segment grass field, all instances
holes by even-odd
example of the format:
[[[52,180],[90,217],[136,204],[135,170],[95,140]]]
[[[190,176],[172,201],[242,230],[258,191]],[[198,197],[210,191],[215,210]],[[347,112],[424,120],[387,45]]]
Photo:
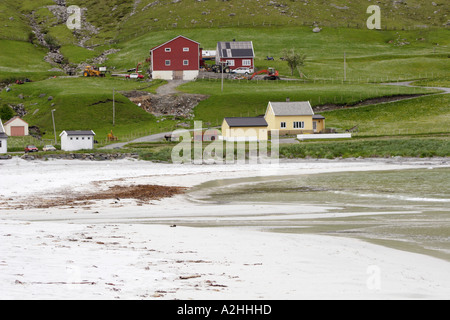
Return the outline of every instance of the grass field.
[[[377,135],[381,136],[388,135],[435,133],[448,133],[450,120],[450,96],[447,94],[421,97],[415,99],[349,109],[324,112],[321,114],[327,118],[326,123],[328,127],[334,127],[341,130],[358,126],[358,135]]]
[[[159,81],[148,83],[112,78],[57,78],[13,86],[10,92],[4,91],[0,93],[0,104],[5,101],[15,104],[23,103],[29,113],[23,118],[31,125],[37,126],[41,129],[45,139],[54,139],[51,110],[55,109],[54,115],[58,134],[63,130],[86,130],[91,129],[97,133],[97,140],[102,141],[113,128],[115,134],[121,138],[131,135],[135,136],[149,134],[152,130],[157,132],[162,128],[172,128],[174,125],[170,119],[164,122],[157,122],[155,117],[139,108],[117,91],[137,90],[152,91],[163,82]],[[115,126],[113,127],[113,89],[117,90],[115,97]],[[23,100],[18,96],[23,94]],[[44,93],[45,97],[39,97]],[[47,100],[51,96],[53,100]]]
[[[64,73],[48,71],[54,67],[43,60],[47,52],[42,47],[36,47],[30,43],[18,41],[4,40],[0,40],[0,83],[5,82],[13,82],[17,79],[23,79],[28,78],[34,81],[42,80],[54,75],[61,75]]]
[[[313,106],[328,104],[351,105],[369,98],[424,93],[431,93],[427,89],[369,84],[347,84],[326,82],[314,83],[307,83],[287,81],[272,82],[268,81],[249,81],[245,80],[241,81],[229,80],[224,82],[224,91],[221,93],[221,81],[201,80],[183,85],[180,90],[190,93],[199,93],[209,95],[209,99],[202,102],[195,108],[195,119],[217,125],[221,124],[224,117],[256,116],[264,114],[269,101],[286,101],[287,96],[293,101],[310,101]]]
[[[205,29],[177,30],[171,30],[152,33],[117,44],[121,51],[109,57],[108,66],[120,69],[127,69],[146,59],[149,55],[149,49],[181,34],[199,42],[204,49],[215,50],[217,42],[227,40],[252,41],[254,45],[256,56],[255,64],[258,69],[273,67],[280,71],[281,75],[291,77],[291,73],[286,62],[280,60],[283,49],[292,49],[307,55],[305,66],[301,68],[301,72],[309,79],[328,79],[342,80],[344,76],[344,52],[346,56],[346,80],[358,82],[380,82],[439,77],[448,76],[449,63],[448,58],[449,30],[424,30],[400,31],[402,38],[406,38],[410,41],[410,45],[398,46],[394,43],[398,37],[398,31],[378,31],[344,28],[340,29],[328,28],[317,34],[312,32],[309,27],[282,27],[260,28],[246,27],[244,28],[221,28],[213,31]],[[275,61],[265,61],[267,56],[274,57]],[[295,71],[293,78],[300,78],[299,71]]]
[[[290,1],[282,3],[267,0],[215,1],[174,2],[169,0],[98,0],[67,0],[67,5],[77,5],[86,8],[84,18],[98,30],[97,34],[85,30],[73,32],[47,8],[56,3],[52,0],[5,0],[0,3],[0,83],[11,83],[18,79],[32,79],[32,83],[11,86],[12,92],[0,91],[0,106],[23,104],[28,112],[24,120],[41,129],[44,139],[53,139],[51,110],[55,109],[57,132],[73,129],[93,129],[97,134],[97,140],[102,141],[111,129],[123,141],[151,133],[173,130],[178,122],[169,117],[158,119],[140,109],[118,92],[132,90],[154,91],[162,82],[134,82],[109,77],[105,79],[61,78],[62,72],[48,70],[56,68],[43,60],[49,51],[30,39],[30,16],[34,19],[41,31],[48,34],[61,46],[60,51],[71,65],[89,61],[109,48],[121,49],[118,53],[110,55],[105,65],[111,70],[119,72],[132,68],[147,58],[151,48],[181,34],[199,42],[204,49],[214,50],[218,41],[245,40],[252,41],[255,48],[257,69],[276,68],[282,76],[303,81],[275,82],[253,81],[225,81],[222,93],[219,81],[195,81],[180,87],[183,92],[209,95],[208,99],[200,103],[195,109],[195,119],[219,126],[225,116],[254,116],[264,114],[268,101],[307,100],[314,106],[327,104],[350,105],[372,98],[391,96],[433,93],[427,89],[380,85],[385,82],[413,80],[420,86],[449,86],[450,72],[449,50],[450,32],[446,27],[448,10],[442,1],[431,3],[415,0],[399,3],[386,0],[378,1],[383,13],[382,30],[376,31],[365,28],[367,1],[339,1],[323,2]],[[327,126],[343,130],[358,125],[358,136],[370,136],[403,135],[411,137],[421,134],[449,133],[450,107],[448,95],[436,95],[398,102],[323,112],[327,119]],[[283,49],[290,49],[307,55],[306,63],[292,75],[286,63],[280,59]],[[115,127],[112,124],[112,90],[117,90]],[[313,21],[323,29],[320,33],[312,33]],[[89,48],[83,48],[78,44],[84,37]],[[264,60],[267,56],[274,57],[273,61]],[[344,68],[344,53],[347,61]]]

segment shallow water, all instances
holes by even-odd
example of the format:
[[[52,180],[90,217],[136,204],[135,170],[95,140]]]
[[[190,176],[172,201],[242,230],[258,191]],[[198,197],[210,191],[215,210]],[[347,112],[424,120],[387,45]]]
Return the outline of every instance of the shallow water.
[[[244,179],[220,180],[206,183],[193,190],[191,195],[194,200],[224,205],[237,203],[244,204],[254,203],[272,205],[280,204],[280,212],[274,214],[278,219],[273,217],[269,218],[250,216],[245,219],[227,221],[228,225],[247,225],[261,226],[270,231],[300,233],[324,234],[355,237],[379,244],[399,249],[427,254],[450,261],[450,168],[421,169],[386,171],[332,173],[291,176]],[[299,207],[296,215],[284,215],[281,207],[287,205]],[[325,211],[312,214],[306,209],[311,205],[329,208]]]

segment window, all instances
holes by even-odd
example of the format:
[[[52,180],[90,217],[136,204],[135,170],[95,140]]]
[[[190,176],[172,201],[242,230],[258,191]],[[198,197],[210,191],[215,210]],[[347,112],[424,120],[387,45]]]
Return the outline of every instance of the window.
[[[282,128],[286,128],[286,122],[281,122],[280,127]]]
[[[165,60],[165,64],[166,66],[170,66],[171,65],[171,61],[169,60]]]
[[[82,137],[82,140],[85,140],[85,137]]]
[[[235,66],[235,61],[233,60],[226,60],[226,64],[229,66]]]
[[[165,48],[165,52],[171,52],[171,48]]]
[[[243,60],[242,63],[243,66],[251,66],[251,60],[247,59],[245,60]]]
[[[293,127],[296,129],[303,129],[304,127],[304,122],[302,121],[300,122],[295,122],[293,123]]]
[[[79,140],[79,137],[76,137],[76,140]]]
[[[71,137],[70,140],[73,140],[73,137]]]
[[[184,49],[183,47],[183,52],[189,52],[189,47],[185,47]]]
[[[188,66],[189,64],[189,60],[183,60],[183,64],[184,66]]]
[[[0,149],[2,146],[2,140],[0,140]]]
[[[90,140],[90,137],[86,138],[89,140]]]

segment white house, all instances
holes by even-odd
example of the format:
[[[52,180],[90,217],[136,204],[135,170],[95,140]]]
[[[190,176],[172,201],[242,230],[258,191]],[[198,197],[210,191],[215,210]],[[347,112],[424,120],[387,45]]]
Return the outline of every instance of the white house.
[[[4,126],[3,125],[1,119],[0,120],[0,154],[5,153],[7,153],[7,142],[8,136],[5,132]]]
[[[94,148],[94,141],[95,133],[91,130],[87,131],[64,131],[60,134],[61,142],[61,150],[66,151],[89,150]]]
[[[28,123],[19,117],[16,116],[11,119],[4,124],[5,133],[9,136],[28,136],[29,134],[29,127]]]

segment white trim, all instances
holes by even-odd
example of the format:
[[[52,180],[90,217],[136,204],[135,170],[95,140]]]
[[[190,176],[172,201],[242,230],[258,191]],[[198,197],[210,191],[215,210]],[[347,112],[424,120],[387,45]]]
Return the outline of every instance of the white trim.
[[[322,139],[337,139],[352,138],[352,134],[350,133],[344,133],[342,134],[303,134],[297,135],[297,139],[299,140],[303,140]]]

